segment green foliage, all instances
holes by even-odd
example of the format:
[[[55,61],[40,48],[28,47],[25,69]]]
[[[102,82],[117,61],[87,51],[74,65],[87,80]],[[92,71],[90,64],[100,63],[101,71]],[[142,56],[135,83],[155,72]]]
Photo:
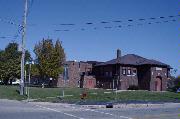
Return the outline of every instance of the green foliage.
[[[178,76],[175,80],[175,85],[179,87],[180,89],[180,76]]]
[[[27,50],[25,52],[25,61],[31,61],[32,60],[30,52]]]
[[[52,78],[57,79],[60,73],[62,73],[63,69],[62,65],[65,60],[65,55],[64,50],[62,46],[62,44],[58,39],[56,42],[54,47],[53,43],[51,39],[43,39],[42,41],[35,45],[34,50],[35,55],[36,53],[37,60],[38,62],[37,67],[39,71],[39,73],[43,78],[52,77]]]
[[[10,81],[11,84],[12,80],[12,79],[16,78],[20,78],[21,66],[21,53],[22,52],[18,51],[18,44],[13,42],[14,43],[9,43],[5,49],[6,50],[1,50],[0,53],[0,77],[6,85]],[[30,59],[30,54],[27,50],[26,53],[27,54],[29,55],[26,55],[26,59]]]
[[[168,91],[176,92],[179,87],[180,89],[180,76],[176,77],[177,78],[173,77],[170,77],[170,80],[168,82]]]
[[[39,76],[40,75],[38,67],[38,64],[35,64],[31,66],[31,74],[34,76]]]

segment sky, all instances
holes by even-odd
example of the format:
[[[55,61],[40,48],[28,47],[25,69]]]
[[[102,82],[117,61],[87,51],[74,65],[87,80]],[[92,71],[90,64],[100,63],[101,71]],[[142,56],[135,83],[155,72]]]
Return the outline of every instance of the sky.
[[[116,57],[116,51],[119,47],[123,55],[130,54],[136,54],[143,57],[157,60],[170,65],[173,69],[178,69],[178,71],[175,75],[180,75],[180,42],[179,37],[180,15],[180,1],[176,0],[29,0],[28,4],[29,6],[27,21],[26,50],[27,48],[35,59],[35,54],[33,53],[34,45],[36,44],[44,38],[48,38],[53,39],[54,43],[57,39],[61,40],[68,60],[87,61],[87,60],[100,61],[107,61]],[[18,26],[6,22],[11,21],[14,23],[21,24],[23,19],[24,0],[0,0],[0,20],[0,31],[0,49],[4,49],[8,43],[14,41],[20,44],[21,42],[21,34],[16,37],[14,36],[18,34]]]

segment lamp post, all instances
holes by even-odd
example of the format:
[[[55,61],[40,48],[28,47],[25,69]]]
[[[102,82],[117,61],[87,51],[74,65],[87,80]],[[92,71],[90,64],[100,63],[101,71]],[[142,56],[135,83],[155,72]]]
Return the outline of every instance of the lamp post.
[[[28,79],[28,83],[27,96],[28,96],[27,99],[29,102],[30,92],[30,86],[31,72],[31,65],[34,64],[34,61],[27,61],[26,64],[29,65],[29,72]]]

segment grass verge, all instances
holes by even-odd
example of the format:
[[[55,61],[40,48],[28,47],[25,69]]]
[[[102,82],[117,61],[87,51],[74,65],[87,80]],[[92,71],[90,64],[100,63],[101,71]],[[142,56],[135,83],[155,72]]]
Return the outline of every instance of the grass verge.
[[[107,102],[146,102],[180,102],[180,94],[171,92],[160,92],[140,91],[125,91],[116,93],[111,90],[107,91],[108,90],[98,89],[89,89],[71,88],[41,88],[31,87],[30,90],[30,99],[35,99],[35,101],[54,102],[65,102],[69,103],[86,102],[100,102],[98,103]],[[0,85],[0,98],[3,99],[19,100],[23,100],[27,99],[27,96],[20,96],[18,92],[19,87],[17,86],[4,86]],[[82,92],[86,92],[87,95],[83,101],[81,98],[81,96]],[[62,93],[63,89],[65,93],[65,97],[61,97],[62,95]]]

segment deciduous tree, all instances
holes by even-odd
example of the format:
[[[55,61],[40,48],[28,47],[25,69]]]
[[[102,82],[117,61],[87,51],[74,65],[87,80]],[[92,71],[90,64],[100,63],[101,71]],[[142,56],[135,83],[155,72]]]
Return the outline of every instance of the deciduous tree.
[[[51,78],[57,79],[60,73],[62,73],[63,69],[62,65],[65,60],[65,55],[64,50],[62,46],[62,44],[58,39],[54,45],[51,39],[43,39],[42,41],[35,45],[34,50],[35,55],[36,53],[37,63],[38,61],[37,65],[38,65],[37,67],[42,78],[48,78],[53,77]]]
[[[22,52],[18,51],[18,44],[13,42],[11,43],[9,43],[5,49],[6,50],[1,50],[0,53],[0,75],[1,73],[0,77],[6,85],[7,85],[9,81],[11,85],[12,84],[12,80],[16,78],[20,78],[21,66],[21,53]],[[30,54],[27,50],[26,52],[26,59],[24,60],[29,60],[31,57],[30,58]]]

